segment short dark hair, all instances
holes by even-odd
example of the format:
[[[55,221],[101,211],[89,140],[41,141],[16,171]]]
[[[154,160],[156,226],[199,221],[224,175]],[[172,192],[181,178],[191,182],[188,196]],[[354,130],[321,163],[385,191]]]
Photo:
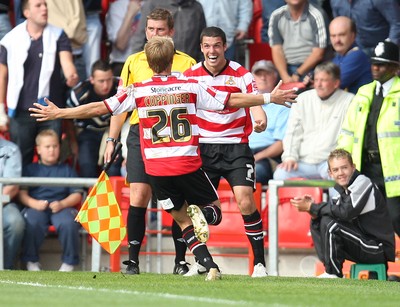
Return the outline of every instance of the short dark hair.
[[[334,159],[342,158],[347,159],[350,163],[351,165],[355,164],[353,162],[352,155],[346,150],[342,148],[338,148],[330,152],[330,153],[328,157],[328,165],[330,170],[330,161],[332,161]]]
[[[146,28],[148,20],[166,20],[169,30],[175,29],[174,28],[174,22],[173,17],[170,11],[166,9],[162,8],[155,8],[155,9],[151,11],[149,15],[147,17],[146,24]]]
[[[203,37],[219,37],[221,38],[224,45],[226,44],[226,35],[224,31],[221,28],[212,26],[213,27],[207,27],[202,30],[200,37],[200,41],[202,44]]]
[[[28,7],[29,1],[30,0],[22,0],[21,3],[21,8],[20,6],[21,12],[22,14],[24,10]]]
[[[112,68],[110,64],[107,61],[100,59],[93,63],[91,70],[91,76],[93,76],[95,71],[99,70],[103,71],[107,71],[112,70]]]

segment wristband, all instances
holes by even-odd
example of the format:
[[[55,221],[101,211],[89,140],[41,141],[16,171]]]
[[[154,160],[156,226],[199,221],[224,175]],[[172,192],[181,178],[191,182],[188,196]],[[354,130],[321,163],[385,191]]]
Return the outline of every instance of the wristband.
[[[262,94],[263,96],[264,101],[264,105],[266,105],[270,103],[271,95],[270,93],[266,93]]]
[[[115,144],[119,143],[117,142],[119,141],[114,138],[110,137],[109,136],[106,140],[106,143],[111,141],[112,142]]]

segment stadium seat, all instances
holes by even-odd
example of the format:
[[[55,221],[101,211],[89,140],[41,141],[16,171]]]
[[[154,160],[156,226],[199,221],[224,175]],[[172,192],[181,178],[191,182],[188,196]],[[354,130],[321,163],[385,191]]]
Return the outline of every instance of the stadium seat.
[[[241,249],[242,251],[223,253],[225,252],[220,253],[213,250],[211,255],[218,257],[231,257],[248,258],[249,272],[250,276],[252,274],[254,257],[250,243],[245,233],[243,219],[230,186],[228,182],[224,179],[222,179],[217,191],[221,201],[222,217],[223,215],[222,222],[216,226],[210,226],[210,238],[207,242],[207,247],[212,247],[218,250],[223,249]],[[261,208],[261,198],[262,188],[261,184],[257,184],[257,188],[254,194],[255,199],[258,210]],[[244,254],[243,250],[248,250]]]
[[[280,187],[278,191],[279,206],[278,207],[278,244],[279,248],[313,248],[313,243],[310,232],[310,215],[306,213],[297,212],[299,211],[290,204],[290,199],[296,196],[308,194],[317,202],[322,202],[323,190],[318,187]],[[268,208],[269,190],[267,190],[266,197],[266,205],[262,212],[264,229],[268,234]],[[265,245],[268,246],[268,236],[265,236]],[[294,179],[301,179],[299,178],[291,178]]]
[[[350,272],[350,277],[353,279],[369,279],[369,276],[370,272],[376,272],[378,280],[386,280],[387,278],[386,272],[386,268],[385,264],[366,264],[356,263],[351,265]]]
[[[248,36],[251,40],[246,40],[250,43],[247,43],[249,67],[248,68],[250,69],[256,61],[263,60],[272,60],[272,55],[270,45],[267,43],[263,43],[261,37],[261,31],[263,23],[262,22],[262,0],[253,0],[253,17],[248,30]]]
[[[253,0],[253,13],[252,20],[249,26],[248,33],[248,37],[253,38],[255,43],[261,43],[261,38],[262,18],[262,1],[260,0]]]

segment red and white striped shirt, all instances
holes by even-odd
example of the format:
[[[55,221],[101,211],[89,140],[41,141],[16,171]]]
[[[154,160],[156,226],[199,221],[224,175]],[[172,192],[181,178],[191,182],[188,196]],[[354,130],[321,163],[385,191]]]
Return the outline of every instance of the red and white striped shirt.
[[[201,160],[198,147],[199,131],[196,114],[196,109],[223,110],[230,96],[230,93],[218,91],[195,80],[190,80],[184,77],[169,76],[165,77],[155,77],[149,80],[134,84],[122,90],[112,97],[104,101],[107,107],[113,115],[118,114],[138,108],[142,154],[147,174],[155,176],[176,176],[193,172],[201,167]]]
[[[197,114],[200,131],[200,143],[229,144],[248,143],[248,137],[252,131],[252,122],[249,108],[227,108],[221,111],[207,110],[202,110],[198,109]],[[193,66],[183,73],[185,76],[195,79],[219,90],[234,93],[258,93],[252,74],[241,65],[233,61],[229,61],[227,65],[218,75],[214,76],[205,68],[202,62]]]

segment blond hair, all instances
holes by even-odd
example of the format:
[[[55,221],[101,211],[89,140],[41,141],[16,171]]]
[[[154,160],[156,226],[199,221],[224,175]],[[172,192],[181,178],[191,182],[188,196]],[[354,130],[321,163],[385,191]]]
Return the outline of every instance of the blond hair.
[[[35,139],[36,145],[37,146],[39,146],[40,142],[42,138],[51,136],[52,137],[57,138],[55,139],[59,140],[59,137],[57,133],[53,130],[49,129],[46,129],[39,132]]]
[[[175,52],[173,41],[170,37],[161,37],[155,36],[148,41],[145,46],[144,49],[150,69],[155,73],[160,73],[166,70],[172,63]]]
[[[334,159],[347,159],[351,165],[353,165],[353,161],[352,156],[347,150],[341,148],[331,151],[328,157],[328,165],[330,170],[330,162]]]

